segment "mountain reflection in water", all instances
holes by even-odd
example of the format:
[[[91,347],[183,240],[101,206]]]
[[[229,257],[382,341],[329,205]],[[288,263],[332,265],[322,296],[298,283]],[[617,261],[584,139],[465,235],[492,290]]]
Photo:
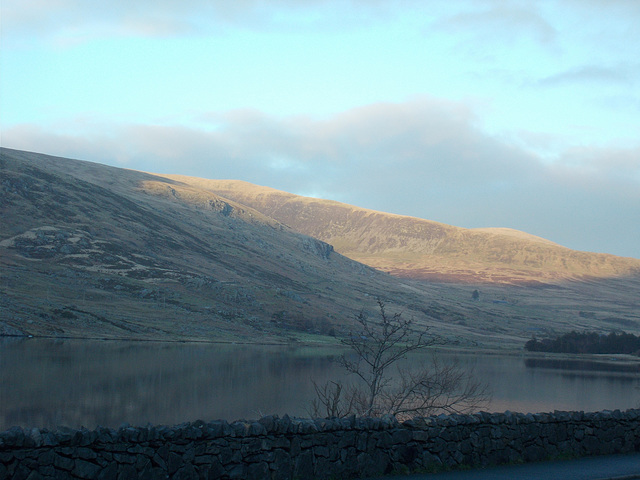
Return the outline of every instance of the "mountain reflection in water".
[[[313,380],[319,383],[343,377],[342,370],[332,361],[341,351],[310,347],[177,343],[28,339],[0,339],[0,431],[15,425],[52,428],[58,425],[93,428],[98,425],[116,427],[126,422],[134,425],[157,424],[174,424],[201,419],[207,421],[220,418],[230,420],[258,418],[267,414],[306,416],[309,403],[314,397]],[[442,361],[457,361],[461,366],[471,368],[480,379],[488,383],[493,395],[490,411],[532,411],[623,409],[637,407],[640,402],[639,371],[616,371],[594,376],[592,370],[571,369],[567,365],[539,368],[537,364],[516,356],[476,355],[458,355],[444,352],[438,355]]]

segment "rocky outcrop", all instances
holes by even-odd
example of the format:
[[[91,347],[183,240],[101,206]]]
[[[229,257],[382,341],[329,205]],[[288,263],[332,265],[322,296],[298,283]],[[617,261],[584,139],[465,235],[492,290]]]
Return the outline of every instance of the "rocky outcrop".
[[[311,238],[305,238],[302,243],[303,249],[323,259],[328,260],[331,254],[334,250],[333,246],[329,244],[322,241]]]
[[[382,418],[308,419],[268,416],[256,421],[216,421],[208,423],[200,421],[174,426],[121,427],[117,430],[99,427],[95,430],[60,428],[54,431],[14,427],[0,434],[0,478],[76,478],[83,479],[132,478],[214,478],[237,479],[348,478],[380,475],[396,471],[433,470],[445,467],[480,466],[511,462],[536,461],[563,456],[582,456],[640,451],[640,410],[616,411],[590,412],[557,412],[549,414],[486,413],[418,418],[400,424],[391,416]]]

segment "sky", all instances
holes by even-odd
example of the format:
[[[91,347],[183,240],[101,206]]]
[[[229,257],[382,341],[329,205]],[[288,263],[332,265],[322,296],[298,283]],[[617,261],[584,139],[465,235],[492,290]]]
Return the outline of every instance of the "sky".
[[[109,0],[0,0],[0,145],[8,147],[92,161],[130,169],[221,179],[238,179],[299,194],[337,200],[362,207],[423,218],[461,227],[506,227],[526,231],[574,249],[640,257],[640,0],[237,0]]]

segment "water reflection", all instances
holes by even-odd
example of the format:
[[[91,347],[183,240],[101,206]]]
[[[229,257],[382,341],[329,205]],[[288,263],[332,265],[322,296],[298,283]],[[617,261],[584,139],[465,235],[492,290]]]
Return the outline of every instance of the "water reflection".
[[[627,363],[601,362],[582,359],[579,360],[569,359],[529,358],[525,358],[525,365],[529,368],[542,368],[566,370],[597,373],[595,372],[605,372],[609,373],[616,372],[640,374],[640,364],[636,363],[631,364]]]
[[[268,346],[131,342],[65,341],[30,339],[18,341],[0,340],[0,430],[14,425],[50,427],[61,425],[94,427],[100,425],[115,427],[124,422],[138,425],[148,423],[173,424],[195,420],[256,418],[264,414],[306,415],[306,407],[314,396],[312,378],[319,382],[342,377],[342,370],[331,361],[339,352],[318,349]],[[638,406],[640,398],[638,371],[618,371],[593,375],[593,371],[571,370],[567,367],[532,368],[530,363],[518,357],[456,355],[443,353],[439,357],[445,361],[457,361],[489,383],[494,396],[489,411],[528,411],[624,409]]]

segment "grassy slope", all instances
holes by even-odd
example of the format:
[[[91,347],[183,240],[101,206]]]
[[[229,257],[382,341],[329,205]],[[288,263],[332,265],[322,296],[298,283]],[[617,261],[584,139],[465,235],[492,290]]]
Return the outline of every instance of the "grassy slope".
[[[320,239],[334,245],[337,251],[355,260],[401,277],[444,280],[475,283],[519,283],[548,282],[589,277],[608,278],[640,274],[640,260],[603,254],[575,251],[538,237],[514,230],[497,228],[477,229],[465,229],[422,219],[379,212],[330,201],[303,197],[238,181],[206,180],[175,176],[187,182],[250,206],[298,231]]]
[[[252,341],[310,340],[333,328],[338,334],[348,332],[353,314],[362,309],[375,313],[375,297],[387,299],[389,311],[402,311],[419,325],[431,325],[437,333],[470,348],[480,346],[496,348],[519,347],[534,332],[561,332],[575,328],[608,330],[615,327],[638,332],[640,317],[634,300],[640,290],[638,277],[619,277],[578,283],[561,281],[533,288],[487,283],[465,272],[467,284],[427,282],[389,276],[337,254],[325,243],[296,232],[277,219],[292,212],[319,237],[335,240],[336,249],[370,246],[361,256],[396,253],[407,264],[445,248],[447,235],[486,235],[495,243],[495,237],[513,238],[513,232],[491,236],[431,222],[373,212],[329,201],[308,199],[301,203],[295,196],[260,187],[258,196],[272,211],[253,208],[250,190],[243,190],[247,198],[216,190],[222,185],[208,180],[161,176],[2,148],[0,159],[0,213],[3,221],[0,231],[0,333],[83,337]],[[406,250],[409,244],[424,249],[418,255]],[[473,301],[470,293],[478,287],[481,299]],[[525,235],[516,241],[533,240]],[[491,273],[499,273],[493,264]]]

